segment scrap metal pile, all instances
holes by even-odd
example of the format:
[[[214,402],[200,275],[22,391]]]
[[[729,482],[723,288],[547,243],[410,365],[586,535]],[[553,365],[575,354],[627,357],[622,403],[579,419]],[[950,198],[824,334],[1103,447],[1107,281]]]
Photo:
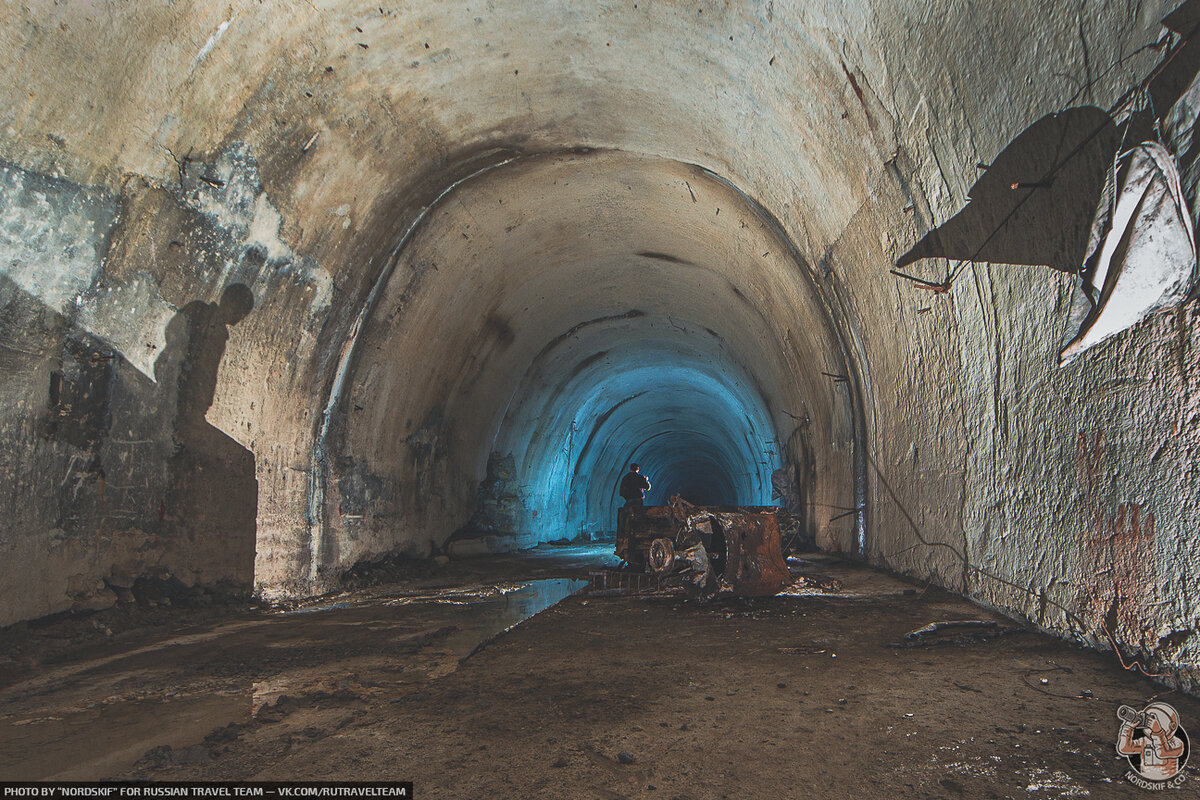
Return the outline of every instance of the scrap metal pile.
[[[616,553],[631,569],[650,573],[657,577],[658,587],[665,589],[684,589],[695,596],[709,597],[719,593],[743,596],[768,596],[778,593],[791,579],[782,551],[779,515],[784,512],[775,507],[733,507],[692,505],[675,495],[669,505],[619,509]]]

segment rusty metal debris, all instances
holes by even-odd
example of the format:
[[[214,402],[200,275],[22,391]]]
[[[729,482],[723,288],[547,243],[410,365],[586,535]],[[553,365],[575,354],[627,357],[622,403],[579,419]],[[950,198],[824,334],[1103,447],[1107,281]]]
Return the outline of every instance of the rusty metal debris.
[[[782,595],[801,596],[832,594],[840,592],[843,586],[842,582],[833,578],[823,578],[815,576],[805,576],[797,576],[791,584],[778,593]]]
[[[997,621],[975,620],[956,620],[935,622],[909,632],[902,641],[888,646],[896,648],[949,644],[968,644],[987,641],[1021,628],[1013,627],[1001,627]]]
[[[660,590],[661,586],[657,576],[650,573],[641,573],[613,570],[605,570],[588,573],[590,582],[588,589],[589,596],[609,596],[648,593]]]
[[[615,553],[632,567],[654,574],[667,586],[682,587],[702,596],[711,596],[719,592],[742,596],[764,596],[777,594],[791,579],[783,558],[780,537],[780,509],[773,507],[728,507],[692,505],[676,495],[669,505],[620,509]]]
[[[821,649],[809,647],[778,647],[778,653],[788,655],[818,655],[828,653],[827,649],[821,648]]]

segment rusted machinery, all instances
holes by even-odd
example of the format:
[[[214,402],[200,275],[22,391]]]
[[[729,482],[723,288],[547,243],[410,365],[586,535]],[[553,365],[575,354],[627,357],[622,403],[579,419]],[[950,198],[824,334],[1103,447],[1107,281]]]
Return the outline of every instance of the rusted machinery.
[[[780,508],[765,506],[694,506],[675,495],[669,505],[619,509],[615,554],[633,569],[654,572],[664,583],[681,585],[698,594],[707,595],[723,592],[745,596],[763,596],[776,594],[789,581],[789,573],[782,553],[779,520]]]

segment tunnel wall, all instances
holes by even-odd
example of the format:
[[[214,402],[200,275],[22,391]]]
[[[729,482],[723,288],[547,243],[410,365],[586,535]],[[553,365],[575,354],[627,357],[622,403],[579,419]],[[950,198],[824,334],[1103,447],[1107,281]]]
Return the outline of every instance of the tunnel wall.
[[[891,101],[906,117],[884,119],[899,132],[894,151],[881,152],[862,205],[825,252],[826,263],[842,277],[859,325],[874,428],[868,473],[873,501],[869,554],[874,562],[954,589],[1028,619],[1043,628],[1107,648],[1117,642],[1129,664],[1139,659],[1195,688],[1197,606],[1189,589],[1195,578],[1193,420],[1191,397],[1197,376],[1188,356],[1196,330],[1194,304],[1154,317],[1062,368],[1058,356],[1079,325],[1076,279],[1043,267],[984,263],[966,265],[944,295],[899,278],[879,281],[876,265],[894,264],[923,234],[963,209],[980,172],[1037,120],[1074,102],[1106,108],[1130,83],[1086,68],[1076,81],[1063,78],[1063,60],[1083,61],[1083,48],[1108,36],[1126,54],[1156,37],[1155,15],[1170,9],[1115,6],[1066,26],[1040,26],[1022,46],[1004,37],[1016,8],[991,9],[986,20],[956,20],[945,33],[966,49],[963,60],[922,80],[896,80]],[[1021,229],[1027,241],[1053,240],[1073,212],[1061,208]],[[911,267],[913,274],[938,283],[954,262],[925,260]],[[994,81],[997,52],[1016,60],[1023,82]],[[902,61],[931,55],[918,38],[916,54],[888,54],[888,74],[908,72]],[[880,24],[913,24],[920,18],[900,13]],[[860,324],[887,308],[891,324]],[[868,98],[856,112],[873,114]],[[1153,64],[1129,70],[1145,76]]]
[[[341,484],[370,486],[372,473],[332,445],[355,441],[343,418],[355,404],[329,405],[350,342],[357,342],[371,290],[404,251],[406,233],[454,182],[507,155],[603,148],[703,167],[729,180],[775,219],[798,257],[763,268],[777,284],[810,280],[846,361],[846,380],[827,383],[819,407],[851,406],[860,431],[864,546],[872,561],[965,592],[1059,633],[1102,643],[1108,638],[1191,684],[1197,665],[1195,575],[1195,305],[1150,319],[1060,369],[1056,355],[1073,326],[1071,278],[1042,267],[979,263],[962,269],[947,294],[930,293],[887,270],[922,237],[963,209],[979,170],[1044,115],[1082,104],[1105,108],[1154,68],[1163,2],[944,4],[880,0],[849,3],[494,4],[472,11],[451,3],[401,10],[351,3],[176,4],[147,10],[33,3],[4,11],[0,135],[4,198],[0,290],[3,294],[3,472],[10,512],[0,526],[5,563],[2,622],[109,602],[100,585],[151,573],[197,584],[246,583],[244,568],[213,549],[212,525],[172,524],[172,485],[212,463],[236,463],[241,490],[256,481],[253,581],[264,594],[312,591],[315,562],[343,563],[393,545],[423,551],[467,519],[492,451],[484,434],[458,460],[433,463],[431,479],[451,492],[417,528],[360,538],[336,520]],[[195,459],[180,461],[180,381],[216,382],[201,423],[193,390],[183,404]],[[219,299],[234,284],[251,290],[255,309],[218,332]],[[779,429],[788,378],[775,368],[765,395]],[[315,509],[330,529],[314,518],[314,474],[326,470],[330,495]],[[788,346],[807,332],[782,317],[771,321]],[[935,282],[946,264],[927,260],[908,269]],[[183,369],[191,355],[216,371],[215,380]],[[383,367],[366,356],[354,369],[360,380]],[[854,551],[840,527],[824,546]],[[498,403],[480,431],[498,430],[504,413]],[[1035,238],[1057,224],[1050,216],[1031,225]],[[438,420],[418,413],[417,430],[433,430]],[[180,507],[211,505],[211,497],[190,497]],[[213,368],[213,342],[225,349]]]
[[[212,184],[194,179],[182,197],[135,182],[118,192],[8,165],[2,170],[3,244],[9,269],[0,281],[4,295],[4,479],[8,508],[2,541],[6,554],[4,620],[10,621],[67,609],[102,607],[148,582],[158,585],[157,595],[202,601],[204,595],[248,595],[253,588],[258,489],[254,424],[273,404],[263,385],[289,368],[277,362],[255,376],[256,357],[282,334],[259,326],[265,314],[244,320],[256,302],[307,309],[319,294],[328,303],[328,279],[315,270],[275,271],[289,254],[260,218],[271,218],[249,158],[239,152],[202,166]],[[293,327],[303,330],[303,313]]]

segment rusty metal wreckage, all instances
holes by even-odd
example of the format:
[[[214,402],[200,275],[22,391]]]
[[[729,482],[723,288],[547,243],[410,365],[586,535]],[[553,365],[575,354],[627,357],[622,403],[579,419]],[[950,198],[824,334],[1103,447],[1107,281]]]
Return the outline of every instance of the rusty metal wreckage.
[[[771,506],[697,506],[675,494],[665,506],[626,507],[619,510],[615,552],[630,569],[626,571],[593,573],[593,591],[634,592],[652,590],[681,590],[700,598],[728,595],[751,597],[775,595],[791,580],[781,545],[781,522],[786,526],[786,511]]]

